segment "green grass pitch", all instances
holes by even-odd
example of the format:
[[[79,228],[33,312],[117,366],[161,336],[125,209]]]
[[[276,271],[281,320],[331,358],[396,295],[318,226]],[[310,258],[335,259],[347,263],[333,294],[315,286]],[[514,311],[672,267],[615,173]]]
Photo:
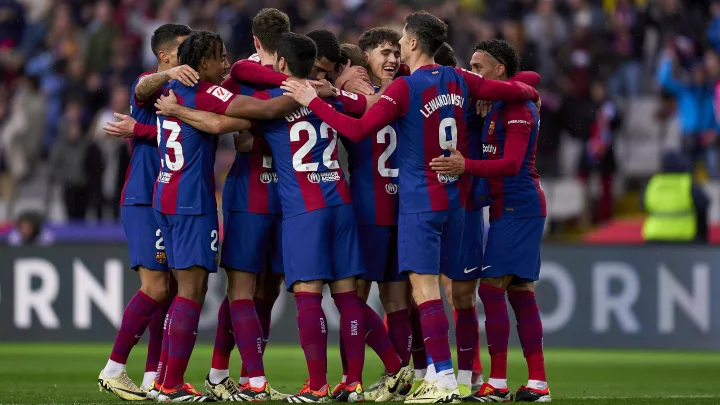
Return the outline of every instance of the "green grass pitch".
[[[720,352],[633,351],[548,349],[545,353],[553,402],[564,404],[720,404]],[[96,377],[106,361],[111,344],[0,344],[0,404],[100,404],[123,403],[110,394],[98,392]],[[296,346],[273,345],[271,341],[265,356],[266,371],[273,387],[283,392],[297,391],[307,374],[302,351]],[[210,345],[197,345],[185,377],[202,391],[205,376],[209,368],[212,349]],[[525,363],[518,348],[511,348],[509,364],[511,390],[516,388],[526,380]],[[129,373],[136,383],[140,384],[144,368],[145,350],[141,342],[133,352],[129,361]],[[373,383],[381,373],[381,365],[375,354],[368,350],[364,377],[367,385]],[[329,376],[331,385],[340,380],[340,365],[336,347],[330,347]],[[233,376],[239,374],[239,355],[235,351],[231,367]],[[484,361],[488,357],[483,350]]]

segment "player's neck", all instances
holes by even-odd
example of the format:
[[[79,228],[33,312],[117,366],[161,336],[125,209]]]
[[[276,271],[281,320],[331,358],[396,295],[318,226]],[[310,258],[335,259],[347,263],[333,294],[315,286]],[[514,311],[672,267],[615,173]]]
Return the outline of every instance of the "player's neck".
[[[256,51],[258,51],[258,56],[260,57],[260,61],[262,65],[266,66],[267,65],[274,65],[275,61],[275,55],[274,53],[270,53],[262,49]]]
[[[167,70],[171,69],[171,67],[169,64],[161,63],[158,66],[156,71],[159,72],[163,72]]]
[[[410,56],[407,61],[404,61],[409,67],[411,73],[415,72],[418,69],[423,66],[431,65],[435,64],[434,57],[423,54],[418,53],[418,54]]]
[[[371,83],[374,86],[382,86],[382,79],[377,77],[376,75],[371,72],[369,72],[369,75]]]

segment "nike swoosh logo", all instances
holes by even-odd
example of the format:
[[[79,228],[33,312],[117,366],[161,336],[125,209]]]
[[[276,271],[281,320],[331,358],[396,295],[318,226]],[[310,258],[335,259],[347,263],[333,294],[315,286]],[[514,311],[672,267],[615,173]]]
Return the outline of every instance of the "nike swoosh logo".
[[[478,268],[477,266],[475,267],[474,267],[470,269],[465,268],[464,271],[465,274],[471,273],[472,272]]]
[[[458,349],[461,353],[462,352],[468,351],[473,349],[471,348],[460,348]]]
[[[199,334],[197,333],[199,332],[195,331],[194,330],[193,335],[197,335],[196,336]]]
[[[431,337],[428,337],[424,338],[423,342],[424,341],[426,341]]]
[[[491,267],[492,266],[483,266],[481,270],[482,271],[483,271]]]

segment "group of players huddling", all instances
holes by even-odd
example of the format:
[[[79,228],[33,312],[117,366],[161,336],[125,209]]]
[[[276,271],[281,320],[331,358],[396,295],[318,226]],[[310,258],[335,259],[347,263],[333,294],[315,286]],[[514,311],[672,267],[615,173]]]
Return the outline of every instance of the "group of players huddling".
[[[290,403],[388,401],[413,403],[482,402],[550,402],[542,348],[542,327],[533,287],[540,271],[540,242],[545,218],[545,199],[534,164],[539,122],[538,74],[518,71],[517,53],[503,40],[479,42],[470,62],[472,72],[456,68],[452,49],[446,44],[447,26],[431,14],[419,11],[408,16],[402,34],[387,28],[374,28],[362,34],[358,45],[340,44],[332,33],[321,29],[302,35],[290,32],[289,17],[277,9],[264,9],[254,17],[252,28],[257,55],[229,66],[221,36],[172,23],[156,29],[150,44],[158,60],[157,73],[143,73],[132,87],[131,115],[106,125],[106,133],[132,139],[132,158],[122,196],[122,220],[129,242],[131,266],[139,273],[142,285],[127,307],[108,362],[98,377],[98,385],[123,399],[192,402],[283,400]],[[283,281],[296,300],[299,336],[310,376],[296,395],[284,395],[271,388],[264,374],[263,355],[270,331],[270,314]],[[194,346],[209,275],[219,266],[227,270],[227,296],[219,310],[214,352],[203,395],[183,379]],[[332,390],[327,381],[327,323],[321,306],[323,284],[327,282],[340,315],[340,345],[343,380]],[[235,132],[236,157],[225,183],[222,199],[224,237],[220,256],[214,170],[218,135]],[[509,323],[506,295],[512,307],[529,373],[529,382],[511,394],[506,379]],[[126,360],[146,329],[150,329],[146,373],[140,388],[126,374]],[[362,378],[366,343],[382,360],[386,372],[372,390],[364,391]],[[479,361],[479,328],[475,294],[483,301],[491,371],[485,383]],[[442,285],[455,313],[458,372],[454,373],[448,337],[449,324],[440,295]],[[366,303],[372,281],[377,283],[388,326]],[[229,376],[229,357],[236,344],[243,360],[239,383]],[[338,138],[349,152],[349,186],[338,160]],[[483,261],[483,207],[489,204],[492,217]]]

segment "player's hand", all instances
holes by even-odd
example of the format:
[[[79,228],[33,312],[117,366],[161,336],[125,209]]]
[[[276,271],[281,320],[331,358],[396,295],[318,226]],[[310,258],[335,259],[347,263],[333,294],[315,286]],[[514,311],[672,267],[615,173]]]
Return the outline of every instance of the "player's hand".
[[[317,92],[313,86],[308,80],[304,83],[294,81],[283,81],[281,88],[287,92],[283,94],[290,96],[303,106],[308,106],[312,100],[318,96]]]
[[[177,99],[172,89],[170,89],[167,96],[164,95],[158,98],[155,103],[156,113],[157,115],[174,116],[175,108],[177,105]]]
[[[323,80],[309,81],[317,91],[318,97],[333,97],[338,95],[338,92],[336,88],[332,86],[330,82],[324,79]]]
[[[254,139],[250,132],[246,131],[242,131],[233,135],[235,150],[238,152],[244,153],[251,152],[252,150]]]
[[[342,74],[337,78],[335,83],[336,87],[341,88],[346,91],[370,96],[371,95],[375,94],[374,90],[371,84],[369,75],[364,67],[358,66],[351,66],[351,62],[350,61],[344,66]]]
[[[486,117],[490,110],[492,106],[493,101],[488,101],[478,100],[476,106],[476,111],[477,115],[479,115],[483,117]]]
[[[448,150],[452,153],[450,157],[442,157],[434,158],[430,163],[430,167],[435,171],[441,174],[452,175],[462,175],[465,171],[465,159],[460,152],[451,146],[448,146]]]
[[[187,65],[183,65],[170,69],[169,69],[167,73],[169,78],[172,80],[176,80],[180,81],[184,85],[190,87],[194,86],[199,80],[199,74],[193,69]]]
[[[121,120],[116,122],[107,122],[103,129],[107,135],[119,138],[131,138],[134,134],[134,127],[136,123],[136,120],[130,116],[118,113],[114,113],[114,116]]]

